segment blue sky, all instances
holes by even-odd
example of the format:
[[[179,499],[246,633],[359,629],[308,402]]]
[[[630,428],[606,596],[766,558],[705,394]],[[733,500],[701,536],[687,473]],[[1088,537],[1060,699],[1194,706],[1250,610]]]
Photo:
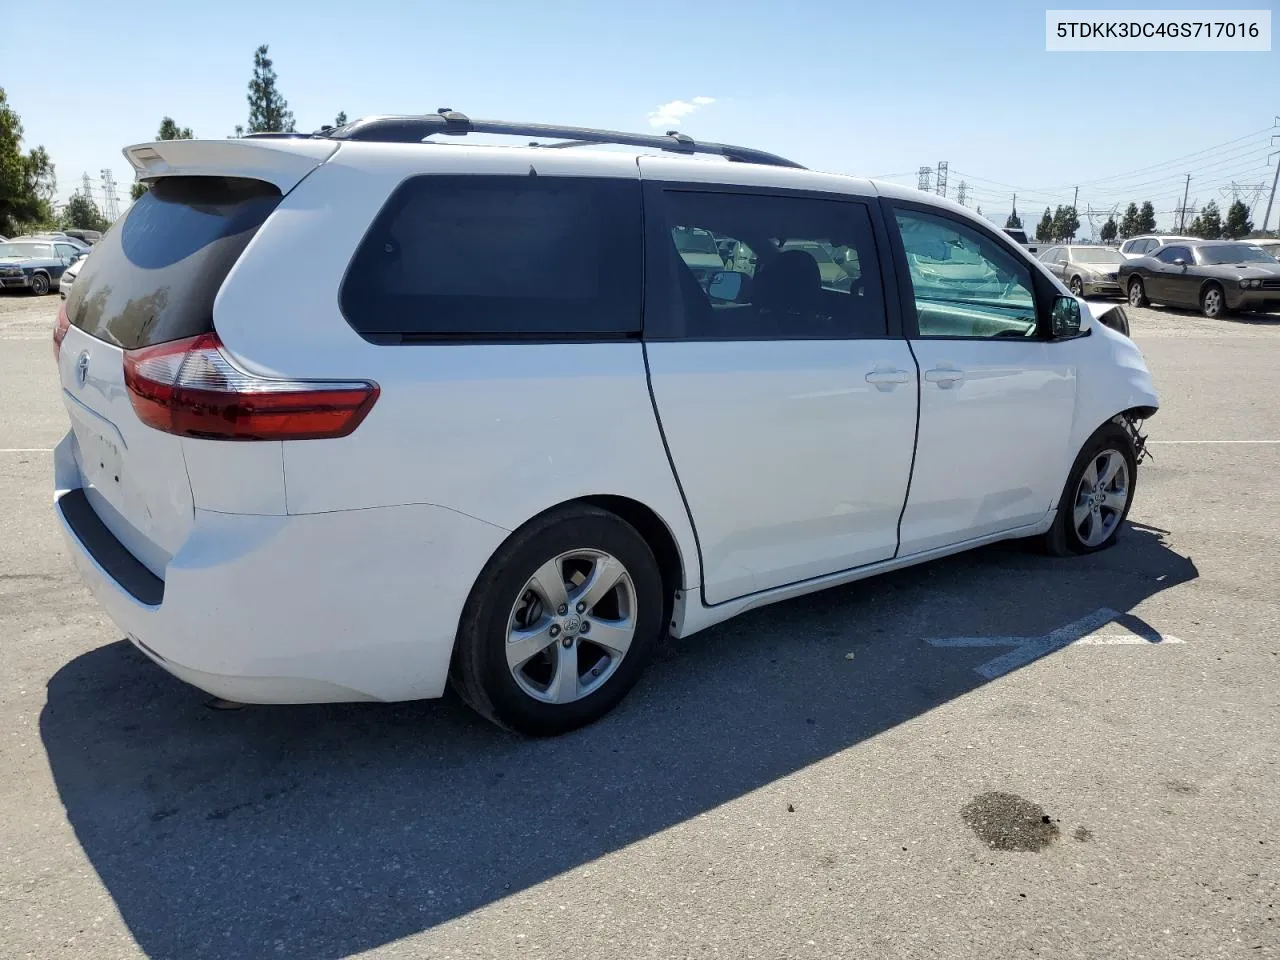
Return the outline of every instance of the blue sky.
[[[27,31],[0,33],[0,81],[25,125],[28,145],[44,144],[57,164],[60,198],[77,188],[81,174],[111,167],[126,199],[131,171],[119,153],[122,145],[151,139],[165,114],[204,137],[224,137],[247,118],[246,89],[256,44],[267,43],[299,129],[313,129],[343,109],[349,116],[456,108],[477,116],[644,129],[659,106],[677,101],[696,108],[679,118],[681,129],[695,137],[741,143],[779,152],[815,169],[892,177],[913,184],[918,166],[949,161],[949,196],[966,179],[969,205],[1003,217],[1015,186],[1024,218],[1036,219],[1046,203],[1069,203],[1078,183],[1081,209],[1150,198],[1162,214],[1178,204],[1183,174],[1192,171],[1191,199],[1223,201],[1223,186],[1268,180],[1268,131],[1280,106],[1280,53],[1046,53],[1045,5],[1025,2],[787,3],[758,0],[688,3],[485,2],[351,4],[324,0],[161,5],[133,14],[75,0],[58,4],[46,44]],[[1199,1],[1198,9],[1266,8],[1266,3]],[[1161,9],[1189,7],[1166,0]]]

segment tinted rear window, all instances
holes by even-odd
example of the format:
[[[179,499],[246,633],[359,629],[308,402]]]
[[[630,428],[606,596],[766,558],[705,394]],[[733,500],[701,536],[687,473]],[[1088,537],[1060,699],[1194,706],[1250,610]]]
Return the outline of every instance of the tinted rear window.
[[[375,220],[352,261],[341,290],[341,310],[356,332],[374,341],[409,338],[599,338],[639,334],[641,319],[642,244],[640,184],[637,180],[509,176],[426,176],[412,178],[397,188]]]
[[[129,350],[211,331],[213,302],[226,276],[253,236],[282,198],[275,185],[243,178],[201,177],[171,177],[158,180],[95,245],[68,298],[67,309],[71,323],[95,337]]]

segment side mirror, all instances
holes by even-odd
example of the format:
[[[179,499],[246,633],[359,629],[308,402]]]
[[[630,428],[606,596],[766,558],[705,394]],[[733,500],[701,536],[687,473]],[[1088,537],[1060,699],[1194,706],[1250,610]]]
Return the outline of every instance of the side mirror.
[[[737,302],[742,293],[746,277],[743,273],[732,271],[719,271],[712,275],[707,291],[711,299],[723,302]]]
[[[1183,258],[1177,258],[1173,260],[1173,265],[1179,267],[1186,268],[1188,262]]]
[[[1083,319],[1079,301],[1075,297],[1067,296],[1059,296],[1055,299],[1051,315],[1051,333],[1054,339],[1069,339],[1079,336],[1087,327]]]

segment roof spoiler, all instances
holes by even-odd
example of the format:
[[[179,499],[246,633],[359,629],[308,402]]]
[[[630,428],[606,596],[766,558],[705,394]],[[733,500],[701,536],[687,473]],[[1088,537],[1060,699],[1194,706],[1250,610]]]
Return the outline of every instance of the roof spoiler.
[[[232,176],[256,179],[272,183],[284,194],[336,151],[339,145],[333,141],[308,137],[280,139],[246,137],[221,140],[169,140],[134,145],[124,148],[123,154],[134,169],[139,180],[147,181],[167,176]]]

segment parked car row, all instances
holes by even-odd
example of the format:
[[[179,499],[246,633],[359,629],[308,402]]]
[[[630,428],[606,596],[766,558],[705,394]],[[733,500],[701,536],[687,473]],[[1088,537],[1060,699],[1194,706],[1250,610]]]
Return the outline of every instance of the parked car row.
[[[65,237],[52,239],[37,236],[17,238],[0,243],[0,289],[25,289],[36,295],[43,295],[59,289],[69,268],[88,255],[88,246]]]

